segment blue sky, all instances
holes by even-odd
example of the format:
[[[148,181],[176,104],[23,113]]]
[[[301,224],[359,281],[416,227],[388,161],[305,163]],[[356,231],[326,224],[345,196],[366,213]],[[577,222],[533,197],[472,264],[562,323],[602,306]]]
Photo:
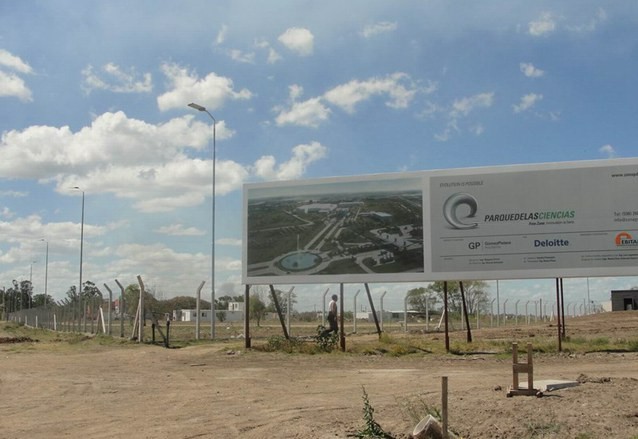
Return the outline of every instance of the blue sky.
[[[45,240],[49,243],[49,293],[58,300],[78,281],[82,191],[85,195],[83,279],[116,289],[114,278],[126,285],[136,282],[138,273],[159,297],[192,294],[203,279],[205,296],[210,293],[212,140],[211,119],[187,106],[192,101],[206,107],[216,119],[216,294],[241,293],[242,183],[437,169],[632,157],[637,155],[638,72],[638,5],[632,2],[483,1],[479,2],[303,1],[61,1],[0,1],[0,287],[31,276],[36,293],[44,290]],[[513,300],[552,299],[554,284],[551,280],[501,281],[500,296]],[[638,285],[636,278],[591,279],[591,300],[609,300],[609,289]],[[401,309],[405,292],[415,284],[371,285],[375,298],[386,290],[385,307]],[[323,291],[336,285],[297,286],[300,309],[319,308]],[[565,280],[566,301],[583,301],[587,279]]]

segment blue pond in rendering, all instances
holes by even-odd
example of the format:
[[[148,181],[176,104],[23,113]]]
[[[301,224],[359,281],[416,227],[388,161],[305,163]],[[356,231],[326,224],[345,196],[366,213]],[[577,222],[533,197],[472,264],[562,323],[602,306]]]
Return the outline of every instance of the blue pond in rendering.
[[[279,261],[280,266],[286,270],[293,271],[302,271],[313,267],[317,265],[321,262],[321,257],[313,253],[309,252],[301,251],[296,252],[286,256]]]

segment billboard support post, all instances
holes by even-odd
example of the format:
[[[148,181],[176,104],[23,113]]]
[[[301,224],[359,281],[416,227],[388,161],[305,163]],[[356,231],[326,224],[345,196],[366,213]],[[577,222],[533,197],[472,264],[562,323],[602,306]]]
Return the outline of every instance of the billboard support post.
[[[329,291],[329,288],[327,288],[324,293],[323,295],[322,302],[322,326],[326,327],[325,326],[326,308],[326,297]]]
[[[342,352],[345,352],[346,348],[345,332],[344,321],[344,285],[342,282],[340,285],[340,299],[339,297],[340,305],[339,303],[340,309],[340,320],[339,324],[340,328],[340,344]]]
[[[289,336],[288,332],[281,309],[278,298],[273,285],[271,283],[269,286],[270,288],[271,296],[277,312],[284,335],[284,336],[288,341],[289,337]]]
[[[245,288],[244,299],[244,330],[245,348],[251,348],[250,327],[250,322],[249,324],[250,316],[250,294],[249,296],[250,289],[250,285],[246,284]]]
[[[444,281],[444,312],[445,334],[445,345],[446,351],[448,354],[450,349],[449,336],[449,329],[448,325],[449,321],[448,314],[448,285],[447,281]]]
[[[360,288],[355,294],[353,300],[353,333],[357,333],[357,297],[360,292]]]
[[[460,291],[461,293],[463,313],[464,315],[464,319],[467,329],[467,342],[470,343],[472,342],[472,337],[471,330],[467,308],[465,295],[463,286],[463,282],[459,282]]]
[[[556,278],[556,298],[558,306],[557,307],[557,314],[556,312],[557,318],[558,340],[558,352],[562,352],[561,325],[560,303],[559,284],[559,280],[560,279]]]
[[[565,319],[564,295],[563,282],[563,277],[559,278],[560,286],[560,301],[561,317],[561,321],[562,337],[564,340],[566,336]]]
[[[372,313],[375,324],[379,338],[381,335],[381,330],[378,319],[370,291],[368,283],[364,284],[368,298]]]

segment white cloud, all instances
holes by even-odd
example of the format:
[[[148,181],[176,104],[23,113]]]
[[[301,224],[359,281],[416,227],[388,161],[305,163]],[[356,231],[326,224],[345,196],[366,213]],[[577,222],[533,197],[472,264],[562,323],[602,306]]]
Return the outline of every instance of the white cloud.
[[[131,68],[127,71],[112,63],[107,63],[97,73],[93,66],[89,65],[81,72],[84,78],[82,88],[88,93],[95,89],[106,90],[117,93],[142,93],[151,92],[153,88],[151,73],[145,73],[140,75],[136,72],[135,68]]]
[[[242,245],[242,241],[241,239],[227,238],[216,239],[215,243],[219,245],[232,246],[238,247]]]
[[[551,13],[545,11],[538,20],[532,21],[528,24],[528,32],[533,36],[542,36],[550,33],[554,31],[556,27],[556,23]]]
[[[459,133],[460,129],[458,125],[458,120],[455,118],[451,118],[453,119],[448,120],[447,124],[443,132],[435,135],[434,136],[435,139],[442,142],[446,141],[455,133]]]
[[[382,21],[384,22],[379,22],[369,25],[365,26],[363,30],[361,31],[361,35],[365,38],[369,38],[383,33],[394,32],[397,28],[397,22],[392,22]]]
[[[471,132],[477,136],[480,136],[484,131],[484,126],[481,124],[477,124],[473,126],[472,126],[469,128],[470,132]]]
[[[282,59],[281,55],[273,48],[271,46],[266,40],[260,39],[255,41],[255,47],[268,51],[267,62],[269,64],[273,64]]]
[[[17,98],[24,102],[32,102],[32,92],[26,85],[23,79],[14,74],[4,72],[0,70],[0,97],[5,96],[12,96]]]
[[[590,19],[588,23],[567,26],[567,29],[573,32],[582,33],[595,31],[599,25],[607,20],[607,14],[605,10],[600,7],[596,12],[593,18]]]
[[[252,94],[247,88],[235,92],[233,80],[211,73],[201,79],[195,74],[176,64],[168,63],[161,66],[162,70],[167,78],[169,91],[161,95],[157,99],[158,106],[161,111],[177,108],[182,108],[189,102],[196,102],[207,107],[212,110],[222,107],[227,100],[247,100],[252,98]]]
[[[494,101],[494,92],[485,92],[474,95],[454,100],[449,110],[445,111],[445,115],[447,120],[444,131],[440,133],[434,134],[434,138],[439,141],[448,141],[453,134],[462,132],[459,121],[463,118],[480,108],[488,108],[492,106]],[[423,117],[430,117],[440,112],[443,113],[444,109],[430,103],[430,108],[420,115]],[[481,135],[485,129],[481,123],[476,123],[468,128],[470,132],[477,136]]]
[[[80,224],[71,222],[51,222],[43,223],[41,216],[34,214],[26,217],[19,217],[9,222],[0,221],[0,242],[17,243],[24,246],[32,246],[36,243],[40,243],[39,239],[46,236],[50,246],[60,249],[76,249],[79,244]],[[105,234],[109,228],[108,226],[99,226],[85,222],[84,227],[84,235],[88,238],[101,236]],[[16,260],[27,259],[33,258],[33,251],[30,251],[23,255],[15,255]],[[78,237],[78,239],[68,239],[69,236]]]
[[[0,218],[4,218],[9,219],[14,217],[15,215],[15,213],[11,211],[8,207],[4,206],[0,211]]]
[[[274,110],[279,112],[275,120],[278,125],[296,125],[310,127],[314,128],[319,126],[321,122],[327,120],[331,112],[327,107],[323,105],[320,98],[312,98],[302,102],[295,102],[287,109],[277,106]]]
[[[467,97],[462,98],[454,101],[452,105],[452,110],[449,115],[454,118],[457,118],[461,116],[467,116],[472,111],[477,108],[487,108],[492,106],[494,97],[494,92],[482,93]]]
[[[28,196],[28,192],[22,191],[2,190],[0,190],[0,197],[12,197],[19,198]]]
[[[278,37],[278,40],[288,49],[301,56],[308,56],[312,54],[314,49],[314,36],[308,29],[294,27],[288,29]]]
[[[297,84],[292,84],[294,85],[289,86],[289,96],[291,100],[291,101],[295,101],[303,95],[303,87]]]
[[[345,84],[332,88],[321,96],[302,101],[298,101],[303,92],[303,88],[298,85],[289,86],[289,97],[290,103],[287,107],[277,106],[272,109],[277,113],[276,122],[279,126],[287,124],[311,127],[317,127],[329,118],[331,111],[324,103],[328,103],[338,107],[350,114],[354,113],[357,105],[378,95],[387,95],[386,106],[395,109],[407,108],[418,93],[428,94],[436,90],[436,84],[428,81],[427,86],[421,87],[414,83],[406,73],[395,73],[382,78],[371,78],[367,80],[353,80]]]
[[[277,165],[274,156],[265,156],[256,161],[253,168],[255,175],[268,180],[286,180],[300,178],[305,172],[306,168],[309,164],[326,156],[327,152],[327,148],[318,142],[311,142],[313,143],[299,145],[295,146],[292,151],[292,157],[286,162]]]
[[[223,44],[226,38],[226,37],[228,30],[228,26],[224,24],[220,29],[217,34],[215,41],[215,44],[218,45]]]
[[[12,54],[4,49],[0,49],[0,97],[15,97],[24,102],[30,102],[33,100],[31,91],[27,86],[20,74],[33,74],[33,69],[19,57]]]
[[[523,96],[519,104],[513,105],[513,109],[515,113],[519,113],[527,110],[531,108],[538,102],[543,99],[543,95],[539,94],[531,93]]]
[[[4,49],[0,49],[0,67],[7,68],[20,73],[27,74],[32,74],[33,71],[30,65],[25,62],[19,57],[12,54]]]
[[[255,53],[251,52],[244,52],[238,49],[232,49],[228,52],[232,60],[239,62],[253,64],[255,59]]]
[[[206,234],[206,231],[201,230],[194,227],[186,227],[181,224],[173,224],[161,227],[155,230],[156,233],[174,236],[202,236]]]
[[[614,147],[610,144],[607,144],[599,148],[599,152],[603,155],[604,155],[608,158],[615,158],[616,156],[616,152]]]
[[[187,149],[201,150],[209,147],[212,134],[210,124],[197,120],[194,115],[188,115],[155,125],[129,118],[122,112],[114,113],[105,113],[94,120],[91,125],[74,132],[68,127],[33,126],[21,131],[14,130],[3,133],[0,143],[0,173],[6,178],[30,178],[42,181],[55,181],[59,191],[67,191],[69,187],[79,186],[90,192],[109,192],[121,197],[146,200],[147,204],[159,203],[160,199],[167,202],[167,207],[200,204],[207,194],[204,189],[210,180],[212,172],[210,162],[186,158]],[[218,140],[222,140],[232,135],[222,120],[217,125]],[[236,170],[229,165],[229,176],[220,171],[224,181],[236,182]],[[220,184],[219,190],[229,190],[227,186]],[[142,201],[140,209],[146,205]]]
[[[189,150],[205,150],[209,148],[212,134],[210,124],[200,121],[193,115],[188,115],[155,125],[129,118],[123,112],[105,113],[94,120],[91,125],[74,132],[68,127],[33,126],[21,131],[14,130],[3,133],[0,143],[0,175],[6,178],[30,178],[45,182],[55,182],[57,191],[68,193],[70,187],[79,186],[87,193],[110,193],[117,197],[131,200],[134,208],[143,212],[166,212],[203,203],[211,195],[212,159],[189,158]],[[276,179],[295,178],[303,174],[307,166],[325,155],[326,148],[317,143],[295,146],[292,158],[280,165],[269,158],[260,158],[254,166],[246,166],[230,160],[216,160],[216,194],[223,195],[239,189],[254,171],[259,178],[265,175]],[[156,231],[160,233],[191,234],[197,231],[173,225]],[[221,120],[217,125],[217,140],[228,139],[233,134]],[[269,162],[269,167],[257,166]]]
[[[536,67],[531,63],[520,63],[520,69],[523,74],[527,77],[534,78],[536,78],[544,76],[545,72],[543,70],[539,69]]]
[[[324,97],[328,102],[341,108],[348,113],[353,113],[357,104],[370,98],[375,95],[387,95],[389,98],[386,105],[392,108],[406,108],[419,90],[406,73],[395,73],[382,78],[372,78],[364,81],[354,80],[334,88],[325,93]]]

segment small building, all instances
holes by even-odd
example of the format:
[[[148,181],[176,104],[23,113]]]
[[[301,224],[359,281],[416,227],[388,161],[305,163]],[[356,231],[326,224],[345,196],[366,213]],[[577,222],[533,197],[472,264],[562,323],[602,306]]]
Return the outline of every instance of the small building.
[[[613,311],[638,310],[638,289],[634,289],[630,290],[611,290],[611,310]]]
[[[216,309],[216,320],[220,322],[236,322],[243,321],[244,318],[243,303],[240,302],[232,302],[235,304],[240,303],[241,306],[234,305],[233,309],[225,310]],[[194,322],[197,320],[197,311],[194,309],[183,309],[173,311],[173,320],[177,321]],[[200,309],[200,321],[211,321],[211,316],[210,309]]]

